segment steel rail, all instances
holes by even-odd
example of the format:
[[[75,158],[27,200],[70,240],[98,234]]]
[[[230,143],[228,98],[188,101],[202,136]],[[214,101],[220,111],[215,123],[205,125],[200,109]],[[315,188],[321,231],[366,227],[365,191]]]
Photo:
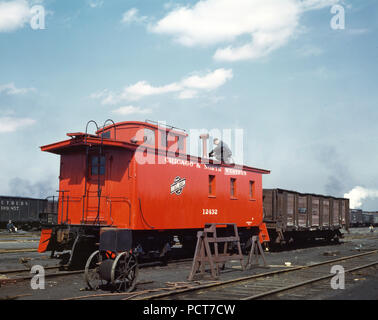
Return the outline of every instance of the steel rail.
[[[34,242],[39,242],[40,238],[33,238],[15,239],[17,240],[13,239],[4,239],[0,238],[0,243],[4,242],[6,243],[10,243],[14,242],[17,243]]]
[[[262,293],[251,296],[241,299],[242,300],[253,300],[272,295],[285,291],[303,286],[317,282],[328,279],[335,276],[334,274],[324,276],[315,278],[305,281],[291,285],[285,287],[279,288]],[[344,273],[348,273],[360,270],[361,269],[367,268],[378,264],[378,261],[376,261],[371,263],[360,266],[347,270],[344,271]]]
[[[12,238],[30,237],[37,236],[39,237],[40,236],[40,232],[34,232],[30,233],[21,233],[23,234],[17,233],[0,233],[0,239],[3,238],[11,237]]]
[[[18,273],[29,272],[32,270],[29,268],[25,269],[14,269],[4,270],[0,270],[0,274],[5,275],[5,274]],[[59,269],[65,266],[47,266],[43,268],[46,269]]]
[[[64,271],[57,273],[45,274],[46,277],[62,276],[80,273],[84,273],[85,270],[74,270],[72,271]],[[30,268],[26,269],[18,269],[0,270],[0,275],[12,274],[17,273],[30,273],[31,269]],[[0,283],[3,282],[9,282],[27,280],[31,279],[34,276],[23,276],[4,279],[0,279]],[[143,268],[155,267],[162,262],[158,261],[154,261],[152,262],[148,262],[139,264],[139,268]],[[175,260],[168,261],[168,266],[178,264],[185,262],[192,261],[192,259],[179,259]],[[59,266],[47,266],[43,268],[46,270],[57,269],[61,269],[69,266],[67,265],[63,265]]]
[[[31,248],[23,248],[19,249],[0,249],[0,254],[10,253],[14,253],[31,252],[37,252],[38,250],[39,249]]]
[[[19,282],[32,279],[35,275],[36,274],[32,275],[31,275],[19,277],[14,278],[0,279],[0,284],[12,283]],[[83,270],[77,270],[75,271],[66,271],[59,273],[50,273],[44,274],[44,277],[47,278],[55,277],[64,276],[75,274],[82,273],[85,271]]]
[[[367,252],[358,254],[350,256],[342,257],[317,263],[312,264],[305,266],[293,267],[289,269],[285,269],[248,276],[235,279],[226,280],[226,281],[213,282],[209,284],[205,284],[203,285],[190,287],[185,289],[181,289],[173,292],[166,292],[143,297],[140,297],[138,300],[156,299],[171,296],[178,295],[184,293],[217,287],[225,286],[236,283],[250,280],[279,274],[288,273],[295,271],[308,269],[323,265],[341,261],[348,260],[356,258],[363,256],[371,255],[378,252],[378,250],[375,250]],[[374,263],[376,264],[378,263],[378,261]],[[330,276],[334,276],[333,274]]]

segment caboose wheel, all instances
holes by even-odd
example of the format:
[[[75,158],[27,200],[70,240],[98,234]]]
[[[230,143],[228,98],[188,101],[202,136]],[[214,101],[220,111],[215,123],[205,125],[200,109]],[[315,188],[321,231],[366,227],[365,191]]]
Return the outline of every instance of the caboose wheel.
[[[101,278],[99,272],[99,265],[100,265],[102,261],[102,257],[99,251],[99,249],[91,254],[86,263],[85,270],[85,279],[89,289],[93,290],[97,290],[102,286],[106,284],[106,281]]]
[[[115,290],[128,292],[132,291],[135,287],[137,280],[139,269],[135,255],[131,254],[127,252],[123,252],[118,255],[114,261],[112,266],[111,275],[111,282],[115,289]]]

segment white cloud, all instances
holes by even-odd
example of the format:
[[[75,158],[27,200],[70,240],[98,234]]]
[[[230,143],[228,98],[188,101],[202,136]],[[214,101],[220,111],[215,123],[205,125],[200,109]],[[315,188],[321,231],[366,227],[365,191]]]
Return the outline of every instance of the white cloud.
[[[135,106],[130,105],[128,106],[124,106],[112,111],[114,113],[121,115],[141,114],[148,114],[152,112],[152,110],[150,109],[143,109],[139,107],[135,107]]]
[[[92,99],[102,99],[102,104],[116,104],[118,98],[115,97],[115,94],[107,89],[105,89],[99,92],[93,93],[89,96]]]
[[[303,0],[299,2],[303,11],[314,10],[322,9],[323,8],[332,6],[340,2],[340,0]]]
[[[138,9],[134,8],[132,8],[124,13],[122,17],[122,23],[143,22],[148,18],[145,16],[140,16],[138,13]]]
[[[10,83],[6,84],[0,85],[0,94],[4,93],[10,95],[26,94],[27,93],[33,91],[35,91],[35,88],[17,88],[14,83]]]
[[[92,93],[89,97],[92,99],[98,99],[102,98],[108,94],[110,92],[106,89],[103,90],[98,92]]]
[[[179,99],[191,99],[197,97],[198,92],[194,90],[184,90],[180,92],[178,96]]]
[[[360,186],[356,186],[348,193],[344,193],[344,198],[349,198],[350,200],[350,208],[355,209],[361,207],[364,200],[368,198],[378,198],[378,190],[364,188]]]
[[[339,2],[339,0],[234,0],[202,0],[191,6],[181,6],[172,10],[164,17],[155,24],[149,27],[150,31],[159,34],[165,34],[173,36],[176,41],[185,46],[212,45],[221,45],[228,42],[229,46],[217,48],[213,58],[222,61],[233,61],[260,58],[285,45],[298,31],[300,17],[303,12],[323,8]],[[249,36],[251,40],[240,43],[240,37]]]
[[[30,7],[28,1],[24,0],[13,0],[15,1],[0,2],[0,32],[8,32],[16,30],[21,28],[30,21],[31,16]]]
[[[293,31],[290,29],[284,29],[274,32],[256,32],[253,38],[253,42],[244,45],[236,48],[229,46],[222,49],[218,49],[214,55],[214,60],[225,61],[234,61],[252,59],[256,59],[267,55],[274,50],[284,45],[288,40],[291,36]]]
[[[200,74],[194,74],[185,78],[180,81],[161,86],[153,86],[145,81],[140,81],[134,84],[127,86],[119,93],[115,93],[107,89],[91,94],[89,98],[96,99],[100,99],[102,104],[107,105],[107,104],[112,105],[125,101],[134,101],[139,100],[144,97],[172,93],[178,93],[178,99],[188,99],[196,97],[199,91],[212,91],[225,84],[230,79],[233,77],[232,69],[226,69],[220,68],[202,75]]]
[[[104,2],[101,0],[89,0],[89,2],[88,3],[91,8],[98,8],[102,7],[102,6]]]
[[[182,86],[195,89],[212,90],[222,86],[225,82],[233,77],[232,69],[225,69],[221,68],[211,72],[210,72],[203,76],[197,75],[190,76],[181,81]]]
[[[146,96],[163,94],[172,92],[176,92],[182,89],[181,88],[177,83],[173,83],[166,85],[158,87],[151,86],[150,84],[145,81],[140,81],[135,84],[127,87],[126,87],[121,95],[121,98],[132,100],[138,100],[142,97]]]
[[[31,125],[35,124],[36,121],[34,119],[26,118],[6,117],[0,117],[0,133],[4,133],[13,132],[20,128]]]

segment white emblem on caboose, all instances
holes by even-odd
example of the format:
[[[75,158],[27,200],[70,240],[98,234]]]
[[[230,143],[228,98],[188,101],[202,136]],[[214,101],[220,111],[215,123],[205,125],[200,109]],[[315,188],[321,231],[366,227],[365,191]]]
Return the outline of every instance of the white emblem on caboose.
[[[186,179],[184,178],[180,178],[178,175],[174,180],[173,184],[171,184],[171,189],[170,193],[172,194],[175,193],[176,195],[180,195],[182,193],[183,189],[184,188],[186,183]]]

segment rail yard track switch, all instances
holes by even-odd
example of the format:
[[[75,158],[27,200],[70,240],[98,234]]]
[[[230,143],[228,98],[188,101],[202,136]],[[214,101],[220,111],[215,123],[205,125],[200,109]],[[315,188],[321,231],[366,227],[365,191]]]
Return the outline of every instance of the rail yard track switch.
[[[253,265],[254,260],[256,260],[256,264],[260,263],[259,262],[259,258],[261,257],[263,261],[265,268],[267,265],[263,249],[259,240],[259,237],[255,235],[251,237],[251,248],[245,268],[246,270],[249,266]]]
[[[202,275],[205,273],[205,264],[209,262],[210,266],[211,277],[214,279],[218,278],[220,268],[224,268],[226,262],[233,260],[240,260],[241,267],[244,271],[243,256],[241,249],[240,240],[238,233],[237,225],[232,223],[215,223],[211,224],[206,224],[203,231],[197,231],[197,243],[193,260],[191,271],[187,280],[192,281],[195,275],[199,273]],[[236,245],[237,254],[231,254],[229,250]],[[223,246],[223,253],[220,252],[222,248]],[[219,228],[223,226],[226,228]]]

